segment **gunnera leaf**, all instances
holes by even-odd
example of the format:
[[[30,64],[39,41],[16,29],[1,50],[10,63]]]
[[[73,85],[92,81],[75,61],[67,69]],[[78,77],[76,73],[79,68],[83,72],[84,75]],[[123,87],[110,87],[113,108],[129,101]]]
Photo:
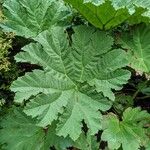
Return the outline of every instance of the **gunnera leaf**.
[[[76,1],[70,0],[63,0],[66,2],[70,4],[76,9],[93,25],[98,28],[107,30],[115,27],[125,22],[127,22],[131,24],[136,24],[142,22],[149,22],[150,16],[150,5],[148,1],[146,0],[101,0],[74,0]]]
[[[7,19],[1,26],[5,31],[12,32],[19,36],[24,36],[28,38],[32,38],[35,37],[41,32],[51,27],[52,26],[57,24],[64,20],[70,13],[68,9],[64,4],[62,0],[54,1],[56,0],[10,0],[6,0],[3,5],[4,9],[4,14],[7,18]]]
[[[114,95],[111,89],[120,90],[130,77],[130,72],[121,68],[127,66],[128,62],[126,58],[126,52],[119,49],[112,49],[113,41],[111,37],[105,33],[86,26],[80,26],[73,29],[75,33],[72,36],[72,42],[68,41],[68,36],[61,27],[54,27],[49,30],[45,31],[38,35],[35,39],[38,43],[32,43],[24,47],[20,53],[16,55],[16,60],[20,62],[28,62],[32,64],[37,64],[43,67],[43,70],[36,70],[21,77],[14,81],[11,87],[12,91],[16,92],[15,101],[21,103],[25,100],[31,99],[23,111],[28,115],[35,117],[39,120],[38,125],[44,127],[59,119],[57,126],[57,135],[67,137],[68,135],[74,140],[78,139],[81,133],[83,119],[88,126],[90,135],[94,135],[101,127],[101,120],[102,116],[99,110],[104,111],[108,110],[111,106],[111,101],[104,97],[108,97],[112,100],[114,100]],[[82,84],[85,83],[95,89],[90,94],[88,90],[83,90]],[[94,97],[92,93],[96,95]]]
[[[122,8],[126,8],[132,16],[133,12],[134,14],[136,10],[136,7],[140,7],[146,9],[146,13],[149,13],[150,9],[150,5],[148,1],[146,0],[109,0],[112,2],[112,6],[117,10]],[[89,2],[95,5],[100,5],[104,3],[105,2],[107,1],[105,0],[84,0],[85,3],[89,3]]]
[[[136,108],[132,109],[133,108],[129,108],[125,110],[123,114],[122,121],[119,120],[116,115],[112,114],[109,114],[104,117],[103,124],[103,128],[104,130],[102,134],[102,140],[109,142],[108,143],[108,147],[113,150],[116,149],[117,149],[122,145],[123,150],[137,150],[141,147],[139,146],[146,146],[150,141],[149,137],[146,134],[146,130],[145,125],[147,120],[147,123],[150,119],[150,114],[149,114],[145,111],[141,111],[140,108]]]

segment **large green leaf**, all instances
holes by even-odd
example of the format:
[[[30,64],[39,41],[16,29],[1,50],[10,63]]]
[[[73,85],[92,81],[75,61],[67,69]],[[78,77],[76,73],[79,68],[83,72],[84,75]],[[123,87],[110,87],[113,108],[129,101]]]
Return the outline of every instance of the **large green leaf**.
[[[128,50],[128,51],[130,66],[138,72],[143,72],[150,73],[150,60],[149,62],[150,56],[150,44],[149,40],[150,36],[150,28],[148,26],[142,25],[137,27],[130,33],[127,33],[123,34],[119,43],[121,44],[123,48]]]
[[[51,73],[64,79],[65,77],[65,84],[69,83],[71,87],[75,86],[74,81],[82,81],[80,82],[87,81],[91,86],[95,85],[98,92],[103,92],[104,96],[108,97],[113,100],[115,99],[114,95],[111,89],[120,90],[122,85],[126,83],[130,76],[130,74],[128,71],[120,69],[121,67],[125,67],[128,63],[126,59],[126,53],[123,51],[118,49],[116,50],[111,50],[111,46],[113,43],[112,38],[108,36],[103,32],[96,32],[91,28],[79,27],[81,28],[75,28],[75,35],[73,35],[72,40],[73,40],[72,47],[69,47],[69,45],[65,39],[65,34],[61,31],[61,28],[53,28],[53,32],[50,34],[46,31],[39,35],[35,40],[42,44],[45,50],[42,50],[41,46],[37,44],[31,44],[23,48],[24,52],[17,55],[16,60],[24,62],[26,61],[43,66],[45,70],[50,70]],[[27,94],[20,96],[21,90],[15,95],[23,99],[29,95],[30,95],[31,90],[29,89]],[[40,80],[39,75],[33,80]],[[46,77],[49,73],[45,73],[43,77]],[[39,91],[34,90],[37,94]],[[101,42],[97,42],[98,38]],[[48,43],[53,40],[53,43]],[[52,81],[46,81],[47,83]],[[59,34],[59,36],[55,36]],[[101,57],[101,59],[98,58]]]
[[[97,27],[101,29],[109,29],[117,25],[122,23],[123,22],[130,16],[127,10],[123,9],[116,11],[111,4],[112,3],[108,1],[102,4],[103,5],[98,5],[98,6],[91,3],[83,3],[83,0],[78,0],[74,1],[70,0],[64,0],[69,3],[79,11],[88,21],[96,27]]]
[[[11,89],[16,93],[15,102],[22,102],[31,98],[31,100],[27,105],[24,110],[25,113],[33,117],[37,117],[39,121],[38,125],[44,127],[50,124],[60,116],[57,130],[57,134],[61,136],[67,137],[68,133],[73,140],[76,140],[82,132],[81,129],[83,119],[88,127],[91,135],[95,134],[101,127],[101,120],[102,116],[99,110],[106,111],[112,106],[108,99],[103,97],[102,94],[107,97],[113,100],[114,96],[111,90],[113,89],[117,90],[121,89],[123,83],[124,85],[130,77],[130,72],[120,69],[128,64],[126,57],[126,53],[121,50],[112,50],[111,45],[113,45],[113,41],[111,37],[104,32],[96,31],[93,28],[81,26],[74,29],[75,34],[72,35],[72,43],[71,43],[61,27],[55,27],[38,35],[35,39],[38,43],[32,43],[22,49],[25,51],[17,54],[16,59],[18,61],[25,62],[29,62],[33,64],[38,64],[43,67],[43,70],[36,70],[31,73],[28,73],[24,76],[20,78],[12,84]],[[85,90],[84,83],[93,90]],[[88,83],[92,86],[90,87],[87,83]]]
[[[4,6],[5,9],[4,14],[7,18],[7,19],[4,24],[0,25],[6,30],[4,31],[9,31],[14,32],[18,35],[21,36],[30,37],[34,37],[39,33],[49,28],[53,25],[58,24],[58,22],[63,21],[69,13],[68,9],[64,5],[62,1],[60,0],[58,1],[52,0],[11,0],[6,0],[3,6]]]
[[[54,122],[49,128],[42,129],[42,128],[35,125],[36,123],[36,121],[25,115],[21,110],[22,109],[13,108],[13,110],[12,110],[6,115],[4,117],[1,121],[1,127],[2,129],[0,131],[0,144],[5,144],[3,145],[4,147],[3,148],[7,150],[49,150],[50,147],[54,146],[58,149],[56,150],[61,150],[65,149],[73,144],[73,142],[68,138],[64,139],[63,137],[58,137],[55,132],[56,126]]]
[[[136,11],[136,7],[139,7],[147,9],[146,12],[149,13],[150,9],[150,3],[146,0],[110,0],[112,3],[113,7],[117,10],[123,8],[127,8],[130,14],[132,14]],[[89,3],[89,2],[95,5],[99,5],[103,4],[106,0],[84,0],[84,3]]]
[[[150,120],[150,113],[149,115],[146,111],[142,111],[138,108],[133,108],[135,109],[129,108],[125,110],[125,111],[123,114],[122,121],[119,121],[119,120],[116,115],[112,114],[105,116],[103,124],[104,130],[104,131],[102,134],[102,140],[107,141],[108,143],[108,147],[111,149],[118,149],[122,144],[123,150],[137,150],[142,146],[146,145],[149,141],[148,135],[147,137],[146,134],[146,129],[144,128],[145,122],[146,121]]]
[[[117,26],[126,21],[127,21],[130,23],[134,23],[146,22],[148,21],[149,23],[149,19],[148,18],[150,17],[149,13],[146,8],[148,8],[149,11],[150,9],[150,5],[148,1],[146,0],[141,1],[141,0],[136,1],[128,0],[108,0],[110,1],[104,0],[74,0],[76,1],[70,0],[63,0],[70,4],[75,8],[92,24],[96,27],[100,28],[101,29],[109,29],[113,27]],[[145,12],[145,17],[144,15]]]

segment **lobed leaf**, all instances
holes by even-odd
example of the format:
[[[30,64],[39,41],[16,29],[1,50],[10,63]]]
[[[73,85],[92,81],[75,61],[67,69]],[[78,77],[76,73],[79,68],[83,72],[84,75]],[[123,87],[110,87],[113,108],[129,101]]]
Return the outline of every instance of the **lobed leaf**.
[[[65,19],[68,15],[70,13],[68,9],[63,3],[61,0],[57,1],[51,0],[31,0],[33,1],[27,0],[6,0],[3,6],[5,8],[4,13],[4,14],[7,18],[7,19],[4,24],[1,24],[1,27],[6,31],[11,32],[15,32],[16,35],[20,36],[24,36],[27,38],[31,38],[35,37],[41,32],[45,30],[46,30],[52,26],[57,24]]]
[[[127,21],[127,22],[131,24],[135,24],[143,22],[149,22],[150,15],[150,5],[148,1],[146,0],[134,0],[136,1],[130,0],[85,0],[78,0],[74,1],[70,0],[63,0],[66,2],[70,4],[76,9],[93,25],[98,28],[107,30],[115,27]]]
[[[147,135],[144,133],[146,133],[146,129],[144,128],[145,122],[146,121],[150,120],[150,116],[146,111],[142,111],[138,108],[133,108],[135,109],[129,108],[125,110],[123,114],[122,121],[119,121],[119,120],[116,115],[112,114],[105,116],[103,126],[104,131],[102,134],[102,140],[107,141],[108,143],[108,147],[111,149],[117,149],[122,145],[123,150],[137,150],[141,147],[139,146],[146,146],[149,141],[149,139]]]
[[[134,14],[136,10],[136,7],[139,7],[147,9],[146,12],[149,13],[150,9],[150,5],[148,1],[146,0],[109,0],[112,2],[112,6],[117,10],[123,8],[127,8],[127,9],[132,16],[133,12]],[[105,2],[107,1],[105,0],[84,0],[85,3],[89,2],[95,5],[100,5],[104,3]]]
[[[82,121],[84,120],[89,129],[89,134],[94,135],[99,130],[101,129],[101,120],[102,116],[99,110],[104,111],[108,110],[111,106],[111,102],[103,96],[110,97],[113,101],[114,95],[111,90],[113,89],[120,90],[123,84],[125,84],[130,77],[130,72],[120,69],[128,64],[125,51],[119,50],[112,50],[113,41],[111,37],[105,33],[86,26],[81,26],[73,29],[75,33],[72,36],[72,40],[71,45],[62,27],[54,27],[49,30],[45,31],[38,35],[35,39],[38,43],[32,43],[22,49],[25,50],[16,55],[16,61],[29,62],[33,64],[39,64],[44,70],[36,70],[31,73],[28,73],[14,82],[10,88],[16,93],[15,102],[22,102],[30,98],[30,101],[24,110],[25,113],[33,117],[37,117],[38,121],[38,125],[44,127],[50,124],[55,120],[59,120],[57,128],[57,135],[67,137],[68,135],[75,141],[81,134]],[[84,83],[88,86],[94,88],[92,92],[100,97],[94,97],[83,88]],[[103,83],[103,88],[101,88],[101,84],[96,84],[99,82]],[[112,56],[116,58],[110,63]],[[120,59],[122,60],[120,64]]]

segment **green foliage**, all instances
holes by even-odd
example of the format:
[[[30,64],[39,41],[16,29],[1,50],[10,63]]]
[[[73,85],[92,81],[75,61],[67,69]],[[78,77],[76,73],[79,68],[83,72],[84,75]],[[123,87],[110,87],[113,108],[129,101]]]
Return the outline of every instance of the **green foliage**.
[[[106,96],[113,100],[114,100],[114,96],[111,89],[120,90],[122,85],[126,83],[130,76],[130,74],[128,71],[120,69],[121,67],[125,67],[128,63],[126,59],[126,53],[120,49],[111,50],[111,45],[113,44],[112,40],[110,36],[106,36],[106,34],[98,31],[93,34],[94,30],[90,28],[81,27],[75,29],[75,33],[72,38],[73,42],[72,43],[72,47],[68,46],[69,42],[66,36],[61,28],[54,28],[53,30],[44,32],[39,35],[35,40],[42,44],[44,48],[43,51],[40,45],[35,44],[31,44],[22,49],[27,53],[21,53],[16,56],[16,61],[29,62],[33,64],[38,64],[44,67],[45,71],[49,70],[54,74],[59,74],[59,72],[63,74],[62,77],[68,76],[72,80],[83,82],[86,81],[92,86],[96,86],[96,90],[99,92],[103,92],[104,96]],[[68,80],[68,86],[74,87],[73,83],[69,82],[71,80]],[[52,44],[52,48],[49,42],[58,41]],[[98,44],[97,41],[98,38],[102,40]],[[120,58],[122,61],[121,63],[117,63]],[[101,59],[97,58],[98,54]],[[67,53],[69,57],[65,57]],[[85,31],[82,34],[81,31]],[[23,101],[23,96],[21,96],[21,97]],[[110,62],[109,60],[114,60]],[[42,37],[46,37],[45,39]],[[112,58],[117,57],[114,59]],[[50,48],[50,53],[49,51]]]
[[[146,144],[150,142],[150,140],[146,134],[146,130],[143,126],[147,123],[146,122],[150,121],[150,113],[149,115],[146,111],[142,111],[138,108],[133,108],[135,109],[129,108],[125,110],[125,111],[123,114],[122,121],[118,121],[120,120],[113,114],[106,115],[103,123],[104,131],[102,135],[102,140],[107,141],[108,141],[108,147],[111,149],[118,149],[121,145],[122,143],[123,150],[137,150],[141,146],[148,145]]]
[[[16,111],[10,113],[10,115],[6,116],[8,117],[4,119],[1,124],[3,128],[4,129],[0,131],[1,138],[0,141],[3,143],[5,143],[6,138],[7,139],[8,145],[7,149],[14,150],[14,149],[18,150],[20,149],[24,149],[28,150],[29,149],[34,150],[38,148],[38,146],[40,150],[43,146],[44,144],[43,137],[44,139],[44,134],[43,129],[40,128],[35,126],[35,122],[32,120],[26,117],[23,113],[18,110],[14,110]],[[39,143],[39,145],[36,144]],[[32,144],[31,142],[32,140]],[[17,144],[14,144],[15,143]]]
[[[92,136],[100,129],[100,112],[97,110],[107,111],[111,106],[109,101],[101,95],[99,98],[95,99],[88,95],[88,91],[81,92],[82,86],[78,83],[86,81],[97,90],[98,93],[102,92],[105,96],[109,97],[113,100],[114,96],[111,89],[119,90],[122,85],[126,83],[130,76],[130,73],[120,68],[127,65],[126,57],[126,53],[119,49],[111,50],[112,41],[111,41],[109,36],[102,32],[97,31],[93,32],[93,29],[81,26],[74,29],[75,33],[72,37],[72,44],[70,46],[65,33],[62,28],[56,27],[48,31],[41,33],[35,40],[42,44],[33,43],[23,48],[24,52],[19,53],[16,57],[16,61],[28,62],[42,66],[44,70],[36,70],[31,73],[26,74],[25,76],[20,78],[12,84],[11,89],[16,92],[15,101],[18,102],[22,102],[34,95],[35,96],[28,104],[25,109],[25,113],[34,117],[38,116],[40,126],[46,126],[58,118],[58,113],[62,114],[58,128],[58,134],[65,137],[69,134],[72,139],[76,140],[81,133],[81,121],[84,119],[91,131]],[[110,65],[110,59],[116,54],[119,54]],[[100,43],[96,43],[98,37],[102,39]],[[119,59],[122,59],[122,63],[117,63]],[[106,40],[110,42],[110,44],[105,44]],[[70,129],[70,131],[66,133],[66,129]],[[64,106],[67,108],[63,111]],[[76,112],[80,112],[77,116]],[[81,31],[86,31],[81,33]],[[93,50],[91,54],[91,49]]]
[[[98,145],[97,140],[95,136],[93,136],[87,135],[87,136],[83,134],[82,133],[79,139],[78,137],[78,139],[74,144],[75,147],[82,150],[98,150],[99,148],[99,143]]]
[[[140,7],[146,9],[145,11],[147,11],[144,13],[149,14],[150,9],[150,5],[148,1],[144,0],[131,0],[133,1],[129,0],[130,1],[124,0],[109,0],[112,2],[112,6],[117,10],[122,8],[126,8],[130,14],[131,14],[135,13],[136,9],[136,7]],[[95,5],[99,5],[105,3],[106,0],[84,0],[84,4],[85,3],[89,2],[94,4]]]
[[[130,64],[130,66],[138,72],[144,73],[142,72],[149,73],[150,73],[150,60],[149,62],[150,54],[150,43],[148,39],[149,39],[150,35],[150,28],[144,25],[140,25],[142,26],[135,27],[135,29],[130,32],[132,33],[127,33],[123,34],[121,38],[120,43],[124,49],[127,49],[128,53],[129,56],[128,56]]]
[[[51,129],[47,128],[43,129],[37,126],[36,125],[36,120],[34,120],[26,116],[21,110],[22,109],[15,108],[14,109],[10,111],[2,121],[1,126],[3,128],[0,132],[1,137],[0,140],[1,143],[4,144],[3,147],[10,150],[21,150],[19,149],[26,150],[45,150],[54,145],[59,149],[61,150],[65,148],[66,147],[70,146],[71,141],[68,139],[64,139],[60,137],[56,136],[55,131],[55,124],[54,124],[49,128]],[[7,140],[7,145],[5,145],[5,143]],[[53,139],[50,138],[53,137]]]
[[[52,26],[57,24],[65,20],[66,18],[70,13],[68,9],[64,6],[62,1],[61,0],[57,1],[51,0],[25,0],[6,0],[3,6],[4,6],[5,9],[4,14],[7,18],[7,19],[4,24],[1,24],[1,28],[2,26],[4,30],[10,32],[15,32],[16,35],[23,36],[28,37],[28,38],[37,36],[39,33],[51,27]]]
[[[114,110],[119,114],[122,114],[123,111],[129,107],[133,107],[134,103],[133,97],[129,95],[122,94],[118,94],[117,96],[116,94],[116,97],[115,101],[113,105]]]
[[[65,0],[66,2],[70,4],[75,8],[92,24],[96,27],[102,29],[110,29],[119,25],[126,21],[131,24],[136,24],[142,22],[149,22],[150,12],[150,5],[148,1],[146,0],[135,0],[134,2],[130,0],[130,2],[126,0],[92,0],[74,0],[76,1],[70,0]]]
[[[7,150],[50,150],[48,149],[64,150],[71,147],[83,150],[115,149],[132,150],[137,150],[142,147],[149,149],[150,135],[150,114],[138,108],[130,108],[137,105],[138,93],[148,96],[149,86],[148,82],[149,64],[149,43],[150,29],[146,24],[131,27],[130,25],[137,24],[142,22],[149,23],[150,5],[146,0],[135,0],[131,1],[115,0],[65,0],[66,4],[61,0],[5,0],[3,7],[6,20],[0,25],[4,31],[12,32],[18,36],[15,40],[21,39],[21,36],[28,41],[24,46],[16,46],[19,51],[15,57],[16,63],[28,64],[28,66],[37,66],[27,70],[29,71],[12,83],[10,88],[14,95],[14,104],[21,108],[12,107],[9,111],[1,107],[2,114],[3,114],[0,125],[0,145]],[[11,38],[0,39],[7,43],[2,52],[2,58],[7,58],[9,48],[11,44]],[[70,7],[68,7],[67,3],[69,3],[81,13],[91,24],[83,20],[81,21],[80,17],[71,13]],[[17,78],[18,73],[15,69],[7,74],[11,75],[13,80]],[[146,73],[145,78],[138,81],[137,74],[141,74]],[[7,88],[3,85],[0,89]],[[5,80],[7,75],[1,78]],[[114,30],[105,31],[112,28]],[[122,27],[123,22],[126,26]],[[134,78],[129,81],[130,77]],[[8,90],[10,85],[7,85]],[[80,20],[78,23],[77,18]]]

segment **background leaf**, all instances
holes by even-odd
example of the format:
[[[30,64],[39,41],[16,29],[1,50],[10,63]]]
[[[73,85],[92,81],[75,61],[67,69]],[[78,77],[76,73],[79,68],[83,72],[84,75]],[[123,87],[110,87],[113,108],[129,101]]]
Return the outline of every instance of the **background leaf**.
[[[135,109],[129,108],[125,110],[123,114],[122,121],[119,121],[119,120],[116,115],[112,114],[106,115],[104,119],[105,120],[103,124],[104,130],[104,131],[102,134],[102,140],[107,141],[108,143],[108,147],[111,149],[118,149],[122,144],[123,150],[136,150],[142,146],[146,145],[149,141],[149,140],[148,136],[146,136],[146,130],[144,127],[145,121],[148,120],[146,121],[150,120],[150,115],[145,111],[140,111],[140,109],[138,108],[133,108]]]
[[[41,32],[51,27],[52,26],[57,24],[65,19],[68,15],[70,13],[66,6],[62,3],[64,2],[60,0],[59,1],[49,0],[32,0],[34,1],[26,0],[6,0],[3,6],[4,6],[5,9],[4,14],[7,18],[7,19],[4,24],[1,24],[1,26],[5,31],[12,32],[19,36],[24,36],[28,38],[32,38],[35,37]]]
[[[149,73],[150,71],[150,66],[149,62],[150,54],[150,44],[148,38],[149,40],[150,34],[150,28],[148,26],[142,25],[137,27],[130,33],[126,33],[122,35],[120,44],[122,44],[122,47],[128,50],[128,57],[130,64],[130,66],[138,72],[144,73],[142,72]]]

